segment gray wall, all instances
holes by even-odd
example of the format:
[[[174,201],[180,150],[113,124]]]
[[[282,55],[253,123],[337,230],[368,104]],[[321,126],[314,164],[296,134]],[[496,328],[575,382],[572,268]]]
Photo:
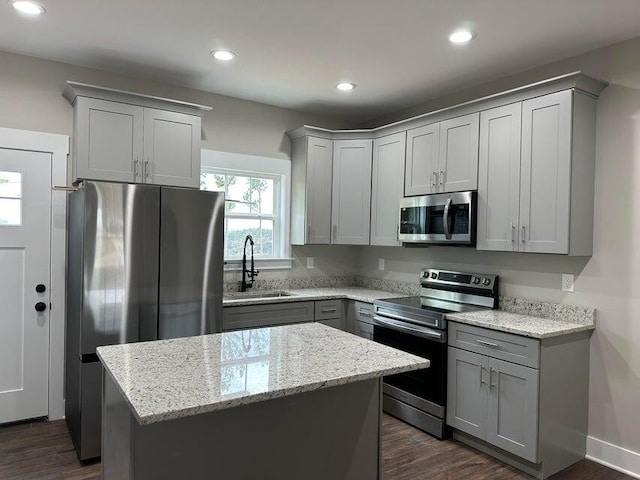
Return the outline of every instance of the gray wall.
[[[513,296],[597,307],[598,313],[598,327],[591,340],[590,402],[589,435],[640,453],[640,417],[637,413],[640,397],[640,64],[640,38],[632,40],[519,75],[472,91],[463,92],[425,107],[390,116],[381,123],[418,114],[438,106],[448,105],[513,86],[578,69],[611,82],[598,101],[597,126],[594,253],[591,258],[567,258],[563,256],[480,252],[470,249],[434,247],[426,249],[363,248],[359,257],[359,274],[415,282],[420,266],[430,266],[501,274],[502,294]],[[576,274],[575,293],[567,293],[560,290],[562,272]],[[379,258],[386,258],[386,269],[383,273],[377,270]]]
[[[339,119],[303,113],[258,103],[104,72],[23,56],[0,52],[0,126],[14,128],[72,135],[72,107],[61,95],[65,82],[69,80],[170,98],[212,106],[213,110],[204,116],[202,125],[203,135],[203,148],[275,158],[290,158],[290,144],[283,132],[306,123],[341,128],[348,125]]]

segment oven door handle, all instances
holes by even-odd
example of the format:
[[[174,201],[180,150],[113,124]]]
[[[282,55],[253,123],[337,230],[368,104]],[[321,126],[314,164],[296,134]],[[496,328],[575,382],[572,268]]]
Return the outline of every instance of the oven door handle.
[[[427,328],[415,325],[410,325],[403,322],[385,318],[378,316],[374,316],[374,324],[383,327],[429,339],[434,339],[442,343],[446,341],[444,332],[441,332]]]

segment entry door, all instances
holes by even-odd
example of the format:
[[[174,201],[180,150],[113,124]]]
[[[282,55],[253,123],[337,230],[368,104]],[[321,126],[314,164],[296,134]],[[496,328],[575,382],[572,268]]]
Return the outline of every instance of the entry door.
[[[0,148],[0,424],[48,415],[49,304],[50,260],[50,238],[51,154]]]

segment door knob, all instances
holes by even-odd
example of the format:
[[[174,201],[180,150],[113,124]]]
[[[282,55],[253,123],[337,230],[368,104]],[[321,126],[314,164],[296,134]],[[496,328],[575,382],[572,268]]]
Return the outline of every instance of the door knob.
[[[43,302],[39,302],[35,304],[35,310],[39,312],[44,312],[42,311],[46,310],[46,304]]]
[[[37,293],[44,293],[46,290],[46,286],[43,284],[38,284],[35,289]]]

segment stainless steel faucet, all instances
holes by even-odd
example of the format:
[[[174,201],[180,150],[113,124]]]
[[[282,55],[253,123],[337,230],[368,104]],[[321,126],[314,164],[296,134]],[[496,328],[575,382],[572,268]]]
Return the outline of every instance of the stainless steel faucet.
[[[243,292],[252,287],[255,280],[259,273],[259,270],[254,269],[254,241],[252,235],[247,235],[244,242],[243,254],[242,263],[242,278],[241,291]],[[251,259],[250,270],[247,269],[246,260],[246,254],[247,242],[249,242],[251,247]]]

